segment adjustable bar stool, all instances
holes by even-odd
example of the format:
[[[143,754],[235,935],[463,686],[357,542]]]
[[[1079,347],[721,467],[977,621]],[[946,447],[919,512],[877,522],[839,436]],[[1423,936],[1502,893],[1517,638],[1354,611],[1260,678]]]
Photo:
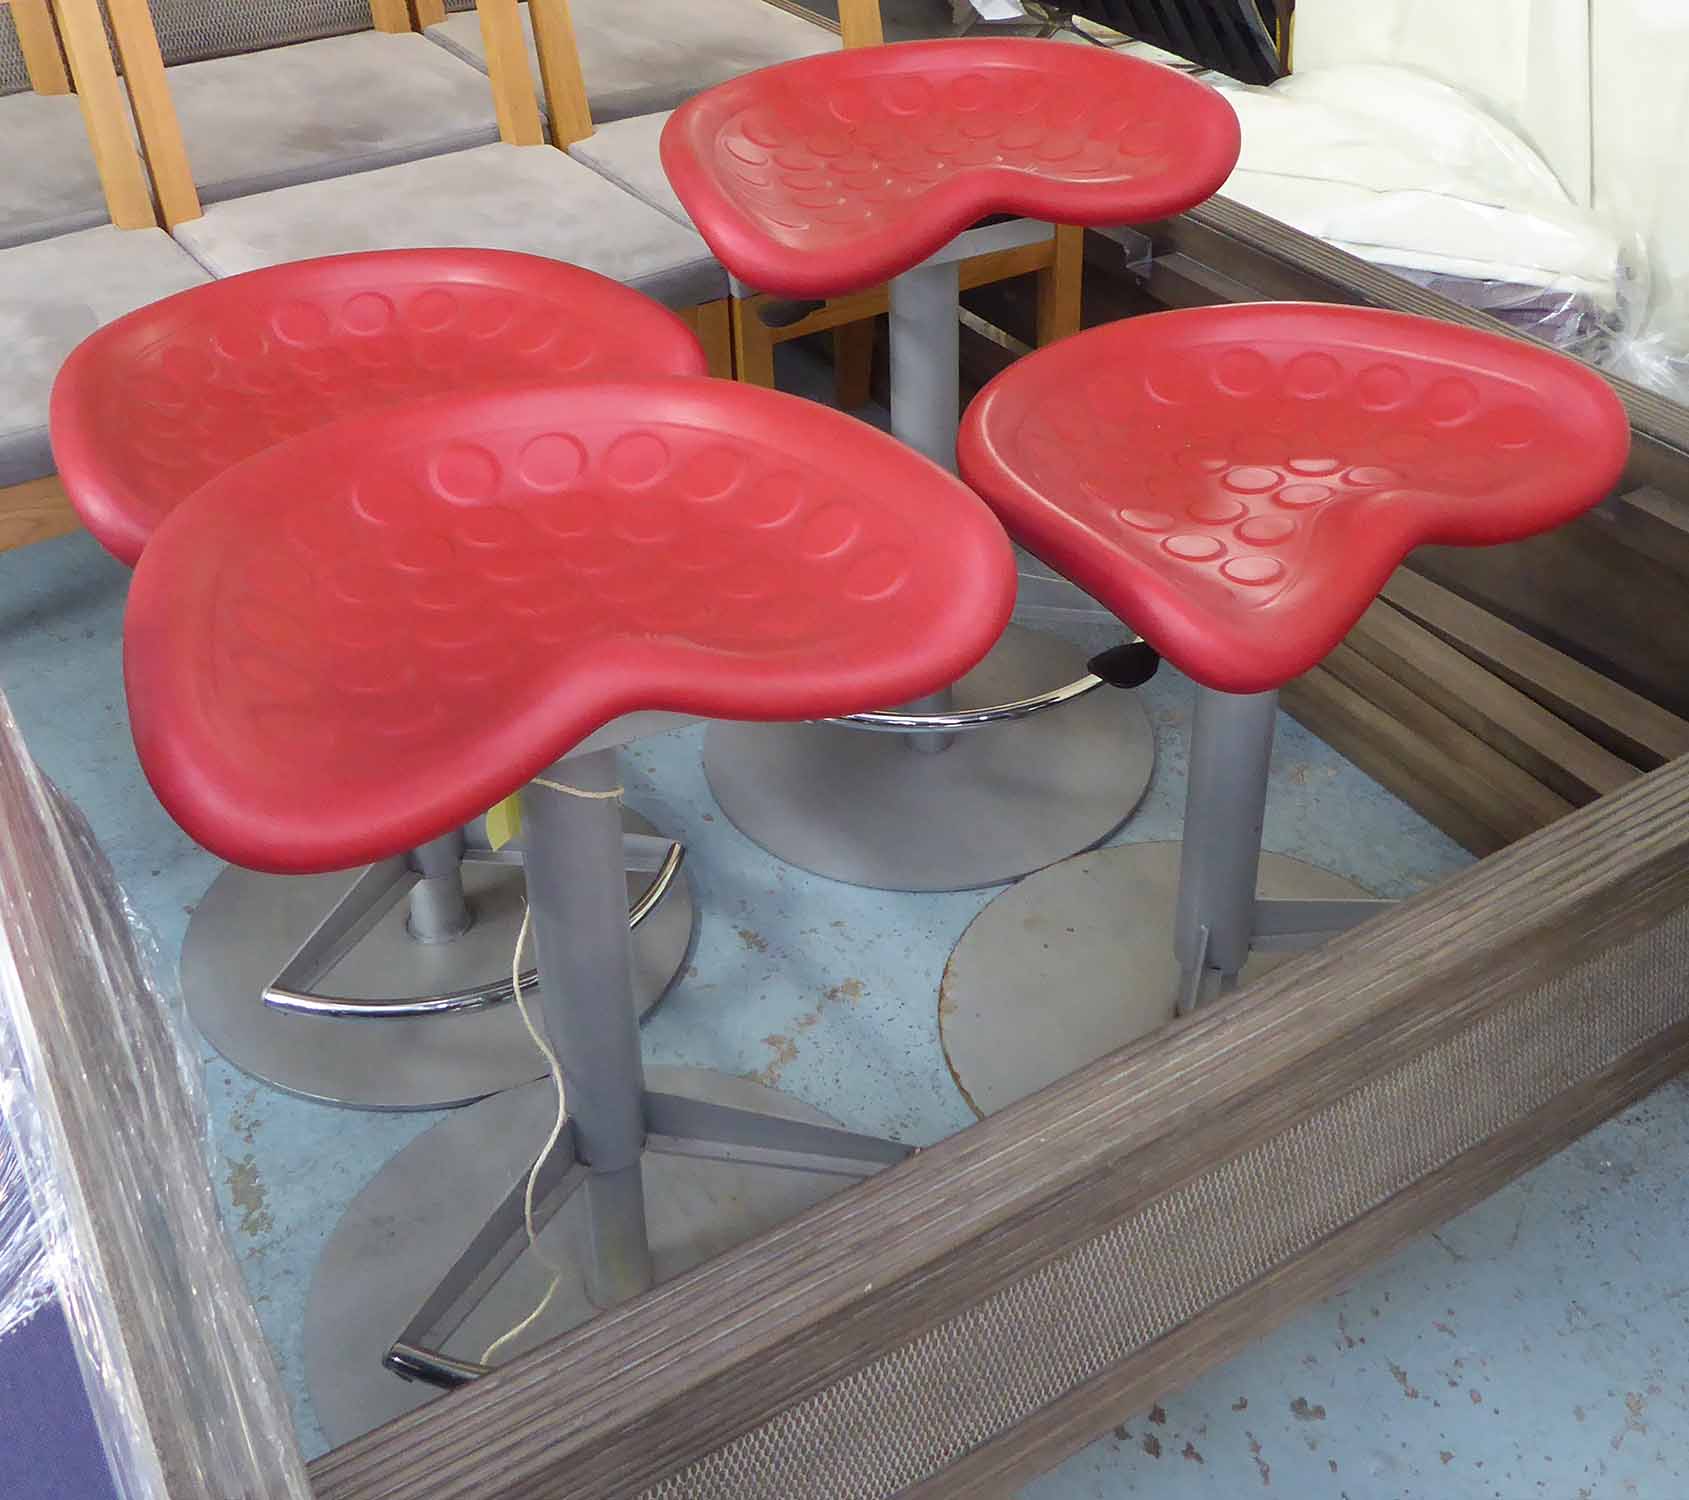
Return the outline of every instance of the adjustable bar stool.
[[[567,1084],[568,1117],[535,1190],[545,1256],[578,1236],[561,1292],[529,1343],[643,1290],[907,1154],[897,1143],[851,1133],[751,1082],[693,1070],[642,1072],[631,985],[613,743],[639,711],[763,719],[824,717],[925,694],[972,667],[1001,632],[1014,602],[1013,552],[990,511],[956,479],[864,424],[813,403],[733,383],[681,378],[457,395],[359,414],[262,452],[211,481],[166,520],[137,565],[126,624],[126,682],[137,751],[160,800],[192,837],[242,867],[296,875],[388,860],[450,834],[481,809],[522,789],[542,1022]],[[539,1256],[522,1253],[524,1181],[558,1109],[547,1081],[458,1110],[403,1151],[354,1201],[321,1258],[307,1315],[307,1369],[317,1411],[332,1441],[347,1439],[429,1395],[382,1369],[383,1355],[408,1374],[449,1385],[475,1376],[488,1343],[532,1309],[548,1279]],[[362,582],[350,593],[313,564],[330,545]],[[498,652],[478,648],[488,618],[501,628]]]
[[[96,333],[71,354],[54,389],[50,428],[60,474],[83,522],[108,551],[130,565],[178,503],[249,455],[350,413],[438,392],[613,376],[704,373],[698,340],[669,311],[604,277],[545,258],[491,251],[442,249],[350,255],[293,263],[215,282],[150,305]],[[191,916],[181,961],[182,989],[195,1025],[220,1054],[245,1072],[300,1095],[369,1108],[424,1108],[460,1103],[540,1076],[544,1070],[510,1000],[509,959],[522,913],[521,839],[494,851],[480,819],[362,871],[282,878],[231,867],[214,882]],[[626,858],[635,948],[635,1003],[642,1014],[661,998],[686,956],[694,917],[678,849],[635,813],[626,812]],[[326,537],[300,563],[340,595],[355,599],[367,584]],[[477,651],[498,652],[507,624],[491,611],[480,617]],[[287,634],[299,604],[279,597],[268,629]],[[293,1014],[266,1007],[264,997],[291,996]],[[378,1017],[383,1026],[345,1025],[345,1017]]]
[[[697,96],[677,110],[662,134],[662,164],[691,219],[725,267],[750,289],[802,300],[842,297],[890,281],[893,431],[937,463],[953,468],[959,399],[958,264],[970,257],[1047,238],[1051,224],[1112,225],[1173,215],[1207,198],[1228,176],[1240,148],[1235,115],[1218,94],[1176,72],[1105,51],[1053,42],[969,40],[855,49],[766,68]],[[1004,881],[1096,843],[1131,814],[1149,780],[1154,735],[1136,697],[1097,690],[1104,682],[1067,643],[1015,627],[973,675],[908,708],[912,718],[882,711],[845,725],[711,726],[704,757],[711,787],[727,816],[754,840],[785,861],[852,883],[902,889],[953,889]],[[1136,684],[1110,661],[1091,664],[1122,687]]]
[[[1165,1023],[1279,955],[1313,946],[1383,906],[1329,873],[1260,850],[1278,687],[1318,663],[1348,632],[1407,553],[1420,544],[1483,546],[1525,538],[1570,520],[1611,493],[1627,458],[1629,425],[1622,406],[1595,372],[1525,341],[1402,315],[1349,307],[1271,303],[1171,312],[1103,326],[1020,361],[989,384],[966,413],[959,445],[961,469],[1021,544],[1100,600],[1197,685],[1183,844],[1135,844],[1090,852],[1034,875],[995,899],[970,926],[950,958],[940,1002],[941,1032],[952,1071],[976,1110],[987,1114]]]

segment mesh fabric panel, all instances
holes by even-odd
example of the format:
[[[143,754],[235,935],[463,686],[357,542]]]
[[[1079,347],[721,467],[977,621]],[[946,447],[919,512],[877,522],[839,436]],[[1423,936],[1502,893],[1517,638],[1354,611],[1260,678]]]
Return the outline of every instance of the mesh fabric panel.
[[[1530,992],[1500,1003],[1468,1027],[1257,1147],[1212,1168],[1067,1254],[647,1490],[641,1500],[880,1500],[928,1478],[1324,1239],[1689,1016],[1689,914],[1687,910]]]
[[[0,4],[0,96],[26,91],[31,88],[22,52],[9,7]]]
[[[164,61],[168,65],[236,54],[370,29],[372,24],[369,0],[255,0],[232,3],[227,0],[149,0]]]

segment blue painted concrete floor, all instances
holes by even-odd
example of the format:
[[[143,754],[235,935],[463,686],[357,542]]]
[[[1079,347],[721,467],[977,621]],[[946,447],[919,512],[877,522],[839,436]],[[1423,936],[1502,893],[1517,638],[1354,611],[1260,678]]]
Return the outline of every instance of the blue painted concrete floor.
[[[1682,1497],[1689,1494],[1689,1086],[1672,1084],[1510,1187],[1184,1390],[1171,1390],[1025,1492],[1035,1500],[1125,1496],[1238,1496],[1264,1489],[1339,1500],[1397,1497]],[[637,744],[625,761],[630,803],[686,843],[701,922],[685,974],[644,1029],[647,1058],[710,1066],[772,1082],[856,1127],[927,1144],[971,1123],[940,1056],[935,994],[951,945],[991,894],[891,895],[836,885],[776,864],[725,823],[706,790],[695,729]],[[178,952],[187,915],[219,867],[175,828],[143,783],[126,729],[118,643],[127,572],[79,535],[0,557],[0,681],[41,764],[84,809],[166,956]],[[428,1116],[350,1114],[270,1092],[206,1054],[218,1186],[231,1233],[312,1454],[323,1446],[302,1389],[299,1327],[313,1262],[345,1204],[386,1159],[431,1122]],[[1283,720],[1275,753],[1266,846],[1333,869],[1386,896],[1410,893],[1467,863],[1454,845],[1298,725]],[[1176,837],[1183,794],[1190,686],[1166,670],[1144,692],[1158,732],[1159,763],[1147,799],[1120,840]]]

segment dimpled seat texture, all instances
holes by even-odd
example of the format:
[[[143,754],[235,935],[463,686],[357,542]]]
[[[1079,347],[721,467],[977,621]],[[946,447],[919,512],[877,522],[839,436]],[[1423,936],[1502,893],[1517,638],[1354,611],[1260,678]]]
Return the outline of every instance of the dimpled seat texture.
[[[1354,624],[1407,553],[1418,544],[1490,545],[1552,529],[1602,500],[1618,481],[1628,453],[1629,420],[1613,392],[1594,371],[1526,341],[1400,314],[1332,305],[1258,304],[1158,313],[1092,329],[1021,360],[986,386],[964,416],[958,447],[962,475],[996,510],[1015,539],[1110,608],[1178,668],[1208,687],[1237,694],[1272,690],[1319,662]]]
[[[1012,549],[990,510],[959,481],[882,433],[818,404],[725,381],[674,378],[455,395],[363,413],[270,448],[217,477],[168,517],[136,567],[125,626],[125,678],[140,761],[163,803],[190,836],[233,863],[282,874],[345,868],[414,847],[491,807],[612,718],[645,708],[735,719],[796,720],[852,712],[922,696],[966,673],[1005,627],[1016,583]]]
[[[662,165],[698,231],[730,272],[762,290],[788,296],[823,297],[873,286],[917,264],[984,217],[1003,212],[1087,225],[1119,225],[1178,213],[1209,197],[1231,173],[1241,146],[1236,115],[1217,92],[1175,71],[1103,50],[1053,42],[1008,39],[939,41],[847,50],[766,68],[696,96],[676,110],[661,136]]]
[[[541,257],[494,251],[441,249],[354,254],[291,263],[228,278],[153,303],[101,329],[79,345],[61,369],[50,402],[50,434],[58,471],[81,520],[111,553],[133,565],[153,531],[176,504],[233,464],[273,444],[356,411],[446,390],[588,378],[705,373],[705,358],[696,338],[676,316],[649,299],[593,272]]]

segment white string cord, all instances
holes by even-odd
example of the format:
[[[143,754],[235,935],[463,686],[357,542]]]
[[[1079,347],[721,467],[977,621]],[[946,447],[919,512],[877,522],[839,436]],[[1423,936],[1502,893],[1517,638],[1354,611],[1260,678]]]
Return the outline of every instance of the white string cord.
[[[533,1215],[536,1187],[540,1171],[558,1144],[567,1125],[566,1093],[561,1063],[548,1039],[532,1020],[523,995],[521,981],[522,959],[531,926],[531,910],[525,906],[512,963],[513,998],[527,1033],[546,1060],[556,1093],[557,1111],[551,1132],[528,1174],[524,1194],[524,1222],[530,1250],[553,1276],[542,1298],[526,1318],[495,1340],[482,1354],[480,1364],[491,1364],[496,1353],[534,1325],[545,1314],[561,1284],[564,1269],[540,1249]],[[536,776],[532,784],[589,801],[619,800],[624,794],[621,786],[595,793]]]
[[[598,801],[620,799],[624,793],[624,788],[620,786],[605,791],[587,791],[543,778],[534,777],[532,784],[582,799]]]

